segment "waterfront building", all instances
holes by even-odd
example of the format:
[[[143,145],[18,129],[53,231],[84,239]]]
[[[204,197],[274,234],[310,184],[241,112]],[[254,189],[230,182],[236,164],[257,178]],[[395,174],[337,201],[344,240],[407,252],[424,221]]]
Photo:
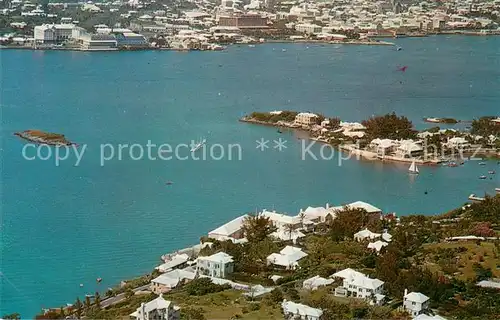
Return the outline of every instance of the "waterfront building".
[[[149,43],[148,41],[143,35],[131,32],[125,32],[121,33],[115,33],[115,37],[117,42],[117,46],[120,48],[124,47],[127,48],[137,49],[141,48],[145,48],[149,47]]]
[[[381,234],[372,232],[366,228],[354,234],[354,239],[357,241],[363,241],[369,239],[375,239],[381,236]]]
[[[295,26],[295,30],[299,32],[310,34],[322,33],[322,27],[314,24],[298,24],[296,25]]]
[[[414,292],[408,293],[406,289],[405,290],[403,305],[404,310],[408,312],[413,317],[417,316],[425,311],[429,309],[429,303],[430,301],[428,297],[423,294],[418,292]]]
[[[305,209],[307,210],[302,211],[302,209],[299,213],[298,217],[300,218],[301,215],[303,215],[305,220],[307,220],[315,222],[320,222],[324,223],[328,220],[333,220],[336,216],[335,210],[334,209],[329,207],[329,204],[326,204],[326,208],[322,207],[309,207]]]
[[[298,239],[305,237],[305,234],[298,230],[289,230],[282,228],[281,228],[271,234],[270,236],[281,241],[291,241],[295,244]]]
[[[416,142],[412,140],[402,140],[399,145],[396,149],[395,154],[397,157],[404,158],[411,158],[421,156],[424,152],[424,150],[421,142]]]
[[[186,266],[189,259],[189,256],[186,254],[176,254],[163,264],[157,267],[156,269],[161,272],[168,272],[173,270],[174,269],[182,268]]]
[[[81,36],[78,40],[82,41],[81,42],[81,49],[84,50],[89,51],[112,50],[117,50],[117,42],[116,38],[112,35],[102,34],[89,34]]]
[[[71,24],[42,24],[44,25],[34,27],[34,38],[36,43],[45,44],[54,44],[61,43],[72,38],[73,27],[74,29],[75,25]]]
[[[393,140],[389,139],[381,139],[377,138],[373,140],[370,143],[369,147],[375,151],[379,156],[383,156],[393,152],[397,145]]]
[[[245,214],[232,220],[229,222],[208,233],[208,237],[214,239],[218,240],[230,238],[237,239],[241,239],[244,237],[243,228],[242,230],[245,219],[249,216]]]
[[[150,285],[150,289],[153,293],[158,294],[166,293],[170,291],[179,285],[183,283],[188,282],[192,280],[196,277],[196,273],[188,270],[176,269],[169,272],[163,274],[152,280]]]
[[[349,296],[366,299],[375,304],[381,304],[385,297],[382,293],[383,291],[383,286],[384,282],[378,279],[373,279],[355,270],[348,268],[333,274],[331,277],[343,278],[343,284],[335,289],[335,295],[344,297]]]
[[[224,278],[233,272],[234,268],[234,264],[233,257],[223,252],[219,252],[210,256],[201,256],[197,258],[197,270],[200,274],[218,278]]]
[[[454,138],[449,138],[447,142],[446,141],[445,146],[451,149],[464,149],[470,147],[470,144],[465,138],[461,137],[452,137]]]
[[[170,301],[164,299],[160,293],[160,296],[153,300],[147,303],[141,303],[140,307],[136,311],[129,316],[135,320],[180,320],[180,307],[176,306]]]
[[[269,255],[266,259],[268,265],[272,264],[276,266],[283,267],[286,269],[296,269],[298,266],[298,261],[308,255],[308,254],[304,252],[299,248],[291,246],[287,246],[278,253],[273,253]]]
[[[310,126],[314,124],[316,124],[318,116],[316,114],[312,113],[302,112],[303,113],[298,113],[295,118],[295,124],[306,126]]]
[[[242,15],[220,16],[218,18],[218,25],[225,27],[236,27],[242,29],[249,29],[266,28],[268,27],[267,22],[267,18],[262,16],[258,14],[240,14]]]
[[[323,313],[322,309],[317,309],[306,305],[293,302],[285,299],[282,303],[282,308],[285,320],[297,319],[304,320],[319,320]]]

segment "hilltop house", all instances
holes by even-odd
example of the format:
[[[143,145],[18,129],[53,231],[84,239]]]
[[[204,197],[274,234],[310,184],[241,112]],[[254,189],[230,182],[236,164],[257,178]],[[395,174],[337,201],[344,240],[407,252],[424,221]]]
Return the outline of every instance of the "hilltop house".
[[[174,269],[186,267],[189,259],[189,256],[186,254],[176,254],[163,264],[157,267],[156,269],[161,272],[166,272],[170,271]]]
[[[176,306],[170,301],[165,300],[160,293],[160,296],[153,300],[147,303],[141,303],[140,307],[136,311],[130,315],[131,318],[137,320],[180,320],[180,307]]]
[[[378,241],[368,243],[367,249],[371,249],[375,250],[378,254],[382,248],[388,245],[389,244],[383,241],[377,240]]]
[[[382,293],[383,291],[383,286],[384,282],[378,279],[373,279],[355,270],[348,268],[334,274],[330,277],[337,277],[343,279],[343,284],[335,289],[335,295],[344,297],[349,296],[366,299],[372,303],[381,304],[385,297]]]
[[[361,201],[357,201],[347,205],[348,208],[353,209],[363,209],[369,213],[376,214],[381,214],[382,212],[382,210],[368,203]]]
[[[336,216],[334,208],[330,208],[329,204],[326,204],[326,207],[307,207],[304,211],[300,211],[298,216],[299,218],[302,214],[304,218],[304,220],[315,222],[320,222],[324,223],[328,220],[333,220]]]
[[[304,320],[319,320],[323,313],[323,311],[319,309],[313,308],[306,305],[292,302],[285,299],[282,303],[282,308],[285,320],[297,319]]]
[[[324,286],[332,284],[335,281],[332,279],[326,279],[318,275],[303,281],[303,288],[306,289],[311,290],[315,290],[319,288],[320,286]]]
[[[272,211],[263,210],[259,215],[268,218],[276,228],[281,229],[279,228],[284,228],[289,225],[293,226],[294,228],[298,228],[301,226],[301,222],[300,218],[296,216],[294,217]]]
[[[233,272],[234,264],[233,257],[223,252],[219,252],[209,256],[201,256],[197,258],[197,270],[200,274],[218,278],[224,278]]]
[[[415,317],[423,313],[425,310],[429,309],[429,298],[422,293],[416,292],[407,293],[407,290],[405,290],[403,305],[404,310],[408,312],[411,316]]]

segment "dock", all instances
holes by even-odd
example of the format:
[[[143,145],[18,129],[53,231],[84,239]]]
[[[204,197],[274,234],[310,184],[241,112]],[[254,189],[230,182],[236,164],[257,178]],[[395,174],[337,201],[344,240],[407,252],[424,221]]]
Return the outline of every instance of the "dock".
[[[480,202],[485,200],[485,198],[483,197],[479,197],[474,194],[472,194],[467,198],[470,200],[474,202]]]

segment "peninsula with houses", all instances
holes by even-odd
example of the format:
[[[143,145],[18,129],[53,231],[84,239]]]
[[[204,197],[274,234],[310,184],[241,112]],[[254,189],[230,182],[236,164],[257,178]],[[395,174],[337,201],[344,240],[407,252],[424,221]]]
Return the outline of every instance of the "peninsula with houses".
[[[412,122],[403,116],[399,116],[394,113],[381,116],[375,116],[361,122],[344,122],[338,118],[331,117],[329,118],[317,113],[289,111],[273,111],[269,112],[254,112],[240,119],[243,122],[279,127],[278,132],[283,128],[307,131],[311,140],[333,145],[344,151],[349,152],[370,160],[409,162],[414,162],[422,164],[456,163],[461,156],[474,154],[475,156],[500,157],[500,117],[484,117],[473,121],[469,131],[461,131],[450,128],[433,127],[419,132],[414,129]]]
[[[415,215],[398,217],[395,213],[387,213],[371,204],[361,201],[335,206],[328,205],[301,209],[294,215],[266,210],[257,213],[241,215],[207,233],[194,247],[163,255],[161,264],[149,274],[136,279],[122,282],[120,286],[110,289],[104,294],[97,292],[66,306],[44,310],[36,319],[156,319],[167,320],[190,319],[290,319],[316,320],[339,319],[409,319],[423,320],[470,319],[492,320],[500,317],[500,194],[480,202],[468,203],[442,215],[434,216]]]

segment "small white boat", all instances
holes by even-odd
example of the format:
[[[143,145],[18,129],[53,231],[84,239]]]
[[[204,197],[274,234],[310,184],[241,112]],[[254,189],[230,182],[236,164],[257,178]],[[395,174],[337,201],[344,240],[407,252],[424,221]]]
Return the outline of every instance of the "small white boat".
[[[248,47],[253,48],[256,46],[252,44],[249,44]]]
[[[200,142],[199,142],[195,145],[192,147],[190,151],[193,152],[197,151],[198,150],[206,143],[206,139],[202,139],[202,141],[200,138]]]
[[[482,176],[479,176],[479,179],[483,180],[488,178],[484,175],[480,175]]]
[[[495,192],[497,193],[500,193],[500,188],[495,188]]]
[[[408,173],[415,174],[419,174],[419,170],[417,166],[415,161],[413,161],[408,170],[410,172]]]

